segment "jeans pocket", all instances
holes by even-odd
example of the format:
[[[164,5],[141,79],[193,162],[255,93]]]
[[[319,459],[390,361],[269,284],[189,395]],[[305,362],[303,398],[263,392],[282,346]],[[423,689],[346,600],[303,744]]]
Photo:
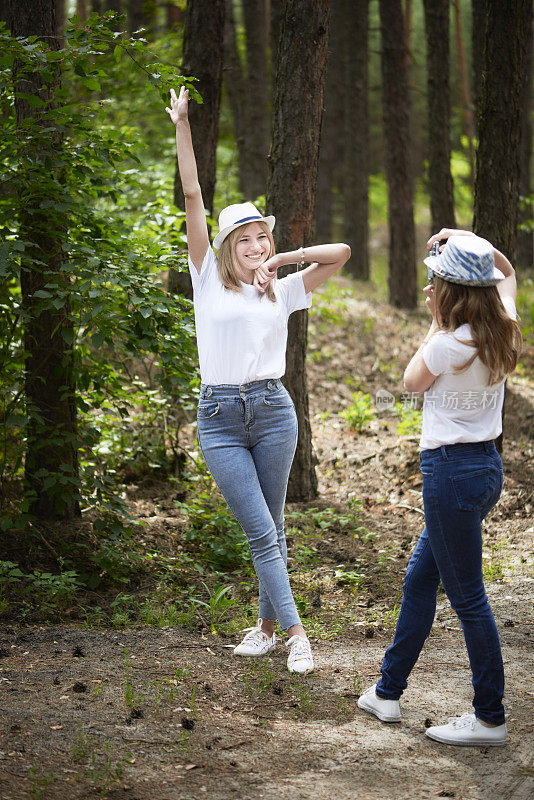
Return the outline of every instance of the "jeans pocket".
[[[197,410],[197,419],[208,419],[213,417],[219,413],[220,409],[219,403],[212,402],[208,403],[199,404]]]
[[[493,492],[491,477],[491,470],[487,468],[468,470],[451,477],[454,499],[456,500],[457,508],[461,511],[480,511],[486,506]]]
[[[292,407],[293,405],[291,398],[287,390],[283,389],[279,389],[268,396],[263,396],[263,402],[266,406],[273,407]]]

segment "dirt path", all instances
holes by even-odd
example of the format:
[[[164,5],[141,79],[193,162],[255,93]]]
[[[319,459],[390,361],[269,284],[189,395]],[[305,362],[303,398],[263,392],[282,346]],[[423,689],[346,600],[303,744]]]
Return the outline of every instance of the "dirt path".
[[[312,677],[291,683],[285,670],[282,648],[262,663],[258,673],[230,654],[217,637],[200,639],[175,630],[93,631],[65,627],[10,629],[2,633],[1,797],[5,800],[24,798],[87,798],[99,796],[132,800],[218,798],[313,800],[349,799],[376,800],[452,797],[464,800],[530,800],[534,791],[531,636],[533,620],[527,616],[531,585],[524,579],[507,584],[505,599],[497,586],[492,597],[501,632],[508,683],[507,705],[510,739],[506,748],[450,748],[427,740],[424,727],[470,707],[470,682],[460,631],[445,608],[414,673],[403,703],[403,722],[398,725],[384,725],[356,709],[357,689],[374,682],[387,637],[316,643],[317,669]]]
[[[505,488],[500,502],[486,523],[484,558],[488,589],[502,641],[507,683],[505,701],[511,738],[505,748],[452,748],[429,741],[424,735],[425,727],[470,709],[471,687],[467,658],[458,621],[441,593],[433,631],[402,700],[403,723],[388,726],[356,709],[357,694],[376,680],[382,655],[390,639],[405,566],[422,524],[422,503],[416,437],[399,437],[394,409],[377,415],[358,436],[339,415],[357,388],[374,396],[379,388],[399,396],[399,364],[405,363],[427,321],[421,313],[408,316],[375,302],[347,300],[340,323],[312,317],[310,356],[311,412],[321,494],[317,505],[344,510],[352,497],[360,501],[362,533],[357,536],[351,526],[332,526],[309,539],[308,572],[296,563],[298,532],[289,535],[294,581],[313,612],[309,618],[318,669],[305,679],[288,678],[283,644],[270,657],[257,661],[233,657],[230,644],[237,639],[190,628],[95,629],[78,626],[18,626],[14,623],[0,627],[0,796],[3,800],[113,798],[117,800],[257,800],[416,800],[450,796],[462,800],[530,800],[534,795],[533,573],[532,558],[534,473],[532,351],[527,349],[524,368],[509,384],[505,454]],[[132,508],[148,521],[144,538],[179,537],[184,520],[173,511],[167,487],[131,491]],[[364,583],[351,590],[351,572],[365,571]],[[310,508],[289,507],[309,515]],[[370,320],[380,317],[377,330]]]

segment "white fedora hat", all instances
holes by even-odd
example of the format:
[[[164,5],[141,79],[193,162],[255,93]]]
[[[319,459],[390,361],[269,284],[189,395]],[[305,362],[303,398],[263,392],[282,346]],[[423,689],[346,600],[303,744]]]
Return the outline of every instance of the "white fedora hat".
[[[233,204],[226,207],[220,212],[219,219],[219,232],[213,242],[214,249],[219,249],[223,241],[232,231],[241,226],[253,222],[265,222],[268,226],[271,232],[275,224],[275,217],[271,216],[263,217],[251,201],[240,204]]]

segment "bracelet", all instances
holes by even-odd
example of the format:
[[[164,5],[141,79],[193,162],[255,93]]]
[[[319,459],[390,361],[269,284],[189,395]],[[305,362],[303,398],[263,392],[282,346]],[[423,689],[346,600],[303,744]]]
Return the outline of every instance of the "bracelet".
[[[297,269],[299,269],[303,266],[305,262],[305,257],[304,248],[302,245],[298,250],[299,256],[300,254],[300,259],[297,263]]]

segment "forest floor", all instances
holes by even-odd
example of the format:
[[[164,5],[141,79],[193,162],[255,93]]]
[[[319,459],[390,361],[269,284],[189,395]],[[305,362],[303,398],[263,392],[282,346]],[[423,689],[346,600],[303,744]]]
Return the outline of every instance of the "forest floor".
[[[387,390],[400,400],[401,372],[427,327],[426,312],[402,313],[360,291],[343,294],[350,282],[340,279],[321,300],[333,314],[316,313],[310,317],[309,388],[320,495],[316,503],[290,505],[289,550],[293,584],[303,606],[316,660],[316,672],[304,678],[290,678],[285,667],[286,652],[281,638],[275,653],[259,661],[236,658],[231,652],[239,634],[181,626],[108,628],[80,624],[4,626],[0,629],[0,796],[5,800],[108,797],[114,800],[281,800],[416,800],[449,796],[462,800],[525,800],[534,796],[533,573],[532,551],[534,492],[534,349],[526,346],[520,369],[508,384],[504,454],[505,482],[501,500],[486,521],[484,559],[487,588],[501,636],[507,683],[505,700],[510,741],[502,748],[452,748],[428,740],[424,728],[470,709],[471,679],[461,630],[444,594],[440,593],[434,627],[402,700],[403,722],[387,726],[356,708],[358,693],[374,682],[398,612],[403,572],[423,523],[417,440],[408,416],[387,407],[366,424],[361,434],[350,430],[339,412],[351,403],[351,392]],[[179,537],[183,521],[164,482],[154,480],[128,487],[132,509],[147,522],[145,538]],[[398,436],[397,425],[404,419],[406,435]]]

